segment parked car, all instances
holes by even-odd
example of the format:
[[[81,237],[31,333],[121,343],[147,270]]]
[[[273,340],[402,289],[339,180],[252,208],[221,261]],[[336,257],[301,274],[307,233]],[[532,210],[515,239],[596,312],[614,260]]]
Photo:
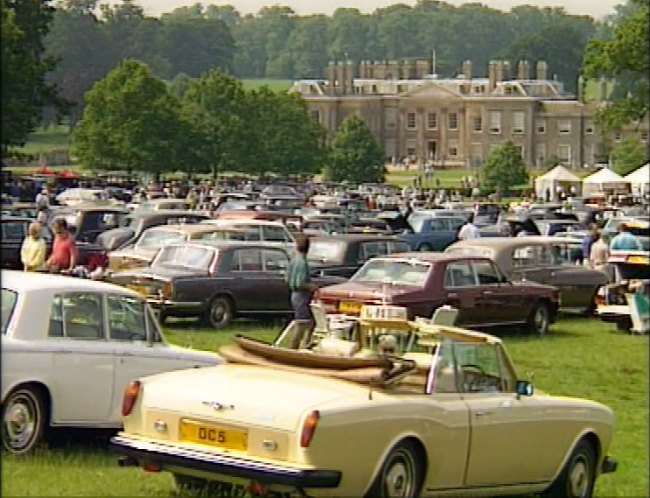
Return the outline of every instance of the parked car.
[[[64,218],[68,225],[70,232],[74,235],[76,240],[84,242],[95,242],[99,234],[123,225],[129,212],[124,206],[115,206],[88,204],[77,204],[74,206],[69,206],[61,207],[53,211],[49,221],[50,227],[57,218]]]
[[[351,277],[365,262],[374,257],[409,251],[409,244],[392,236],[365,234],[345,234],[333,236],[318,236],[310,238],[310,247],[307,256],[310,268],[313,272],[330,275],[335,275],[347,278]]]
[[[17,217],[3,216],[0,220],[1,232],[0,240],[1,262],[2,268],[7,269],[22,270],[23,266],[20,254],[21,248],[28,231],[29,225],[36,220],[25,217]],[[105,267],[108,261],[106,252],[97,244],[75,240],[75,242],[78,252],[79,260],[77,264],[94,268],[98,266]],[[46,245],[46,259],[51,253],[54,235],[49,226],[42,226],[41,235],[45,241]]]
[[[620,224],[625,223],[628,225],[629,231],[637,237],[641,243],[644,251],[650,251],[650,222],[646,219],[623,217],[617,217],[615,218],[610,218],[604,226],[602,231],[602,235],[609,238],[610,241],[618,233]]]
[[[278,361],[267,361],[267,366],[227,364],[211,369],[189,370],[133,380],[124,397],[124,430],[111,440],[112,448],[122,454],[121,465],[141,466],[149,472],[171,471],[180,489],[195,488],[199,494],[218,496],[260,495],[265,496],[394,496],[413,497],[427,495],[522,495],[546,492],[552,496],[590,497],[599,476],[616,470],[617,462],[609,456],[614,424],[614,412],[599,402],[535,392],[532,383],[520,379],[503,343],[497,337],[456,328],[441,327],[423,369],[410,366],[397,377],[390,368],[378,369],[374,382],[337,370],[290,367]]]
[[[294,250],[295,239],[285,224],[279,221],[270,221],[262,219],[210,219],[203,222],[205,224],[210,224],[225,229],[236,229],[244,232],[244,240],[252,242],[263,242],[269,246],[283,248],[291,254]]]
[[[129,214],[123,221],[120,227],[105,231],[97,237],[96,242],[102,245],[107,251],[111,251],[122,248],[132,243],[148,228],[155,226],[171,224],[197,223],[209,218],[209,215],[190,211],[183,211],[175,210],[163,210],[145,211]]]
[[[562,237],[527,236],[510,238],[481,238],[459,241],[447,248],[445,252],[453,254],[475,254],[491,258],[511,280],[526,280],[554,286],[560,291],[560,309],[564,311],[590,312],[594,310],[596,294],[599,288],[608,282],[607,274],[601,271],[575,264],[576,254],[581,252],[580,238],[573,239]]]
[[[167,344],[150,309],[137,293],[111,284],[64,276],[2,270],[1,316],[2,326],[1,346],[2,372],[2,439],[5,449],[12,453],[24,453],[32,450],[51,427],[120,428],[121,396],[129,381],[140,376],[178,369],[219,364],[220,358],[216,354],[183,349]]]
[[[406,253],[374,258],[365,263],[347,282],[319,289],[319,298],[329,312],[337,312],[349,315],[358,315],[363,304],[387,304],[407,307],[409,319],[431,316],[434,310],[443,305],[449,305],[459,310],[457,322],[460,326],[479,327],[492,327],[508,325],[524,325],[529,331],[544,335],[555,318],[559,303],[559,292],[553,287],[531,282],[511,282],[491,259],[483,256],[459,254],[428,253]]]
[[[134,213],[142,213],[154,211],[173,210],[186,211],[190,209],[190,201],[185,199],[169,198],[159,198],[143,201],[135,206]]]
[[[109,269],[114,271],[139,267],[148,266],[160,248],[170,244],[176,244],[188,241],[199,240],[207,236],[223,237],[228,230],[217,226],[199,223],[191,224],[173,224],[151,227],[142,232],[135,242],[120,249],[109,253]]]
[[[457,235],[460,228],[467,220],[461,216],[447,216],[439,215],[435,216],[425,215],[418,215],[416,211],[408,218],[408,222],[412,228],[412,233],[404,233],[398,236],[400,239],[406,241],[410,246],[412,251],[442,251],[449,245],[457,240]]]
[[[246,243],[214,240],[164,246],[158,253],[149,267],[117,272],[110,277],[112,281],[140,292],[154,308],[159,310],[161,319],[172,316],[203,318],[206,323],[214,328],[223,328],[236,317],[251,316],[288,315],[292,312],[288,287],[283,277],[290,258],[284,249],[254,242]],[[316,284],[322,285],[343,280],[336,277],[313,278]]]

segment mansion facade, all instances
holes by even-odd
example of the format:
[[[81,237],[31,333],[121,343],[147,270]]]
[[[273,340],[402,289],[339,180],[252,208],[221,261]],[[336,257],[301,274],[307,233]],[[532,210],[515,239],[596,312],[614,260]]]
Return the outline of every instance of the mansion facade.
[[[488,65],[488,78],[473,78],[471,61],[464,61],[461,73],[456,78],[440,79],[431,72],[434,61],[419,60],[400,62],[363,62],[359,65],[349,62],[329,63],[324,80],[295,80],[292,90],[300,93],[307,104],[311,116],[324,127],[331,142],[340,123],[351,114],[363,118],[384,150],[388,161],[396,164],[405,160],[437,166],[480,167],[492,149],[510,140],[516,145],[527,165],[540,167],[553,157],[569,168],[592,166],[606,157],[607,146],[603,137],[596,128],[594,117],[600,101],[587,102],[565,92],[561,82],[548,78],[546,61],[537,61],[533,72],[527,61],[520,61],[513,78],[507,61],[493,61]],[[648,124],[646,120],[634,130],[609,137],[610,145],[633,132],[646,147],[648,142]]]

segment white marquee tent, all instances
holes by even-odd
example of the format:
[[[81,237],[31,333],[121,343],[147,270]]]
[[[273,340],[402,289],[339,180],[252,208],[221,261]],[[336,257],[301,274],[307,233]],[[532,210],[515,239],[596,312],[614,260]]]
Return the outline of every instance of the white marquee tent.
[[[583,179],[583,196],[587,196],[596,192],[608,192],[612,193],[619,192],[625,192],[629,191],[630,182],[619,175],[609,168],[603,168]]]
[[[549,200],[557,200],[557,190],[560,186],[564,191],[568,193],[571,187],[575,187],[577,193],[579,194],[581,185],[581,180],[562,165],[558,165],[546,173],[535,178],[535,193],[538,198],[546,198],[548,189]]]
[[[631,185],[632,191],[635,195],[642,195],[650,190],[650,163],[646,163],[646,164],[642,166],[625,176],[623,180],[629,181]]]

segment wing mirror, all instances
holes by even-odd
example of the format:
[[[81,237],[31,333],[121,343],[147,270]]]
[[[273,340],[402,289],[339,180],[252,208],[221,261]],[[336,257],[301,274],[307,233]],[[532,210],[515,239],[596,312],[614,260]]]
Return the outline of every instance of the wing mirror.
[[[534,389],[532,383],[528,381],[518,380],[516,383],[516,388],[517,400],[522,396],[530,396],[534,393]]]

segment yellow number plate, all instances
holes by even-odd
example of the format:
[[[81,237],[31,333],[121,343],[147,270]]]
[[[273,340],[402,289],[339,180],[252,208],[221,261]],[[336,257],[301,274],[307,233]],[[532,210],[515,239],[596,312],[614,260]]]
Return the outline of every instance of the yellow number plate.
[[[247,432],[227,429],[215,425],[185,420],[181,421],[180,438],[183,441],[209,445],[224,448],[238,450],[247,450]]]
[[[626,261],[627,263],[632,264],[642,264],[646,265],[649,264],[649,260],[650,261],[648,257],[640,256],[629,256]]]
[[[362,307],[362,303],[341,301],[339,305],[339,310],[341,313],[348,314],[359,315]]]

